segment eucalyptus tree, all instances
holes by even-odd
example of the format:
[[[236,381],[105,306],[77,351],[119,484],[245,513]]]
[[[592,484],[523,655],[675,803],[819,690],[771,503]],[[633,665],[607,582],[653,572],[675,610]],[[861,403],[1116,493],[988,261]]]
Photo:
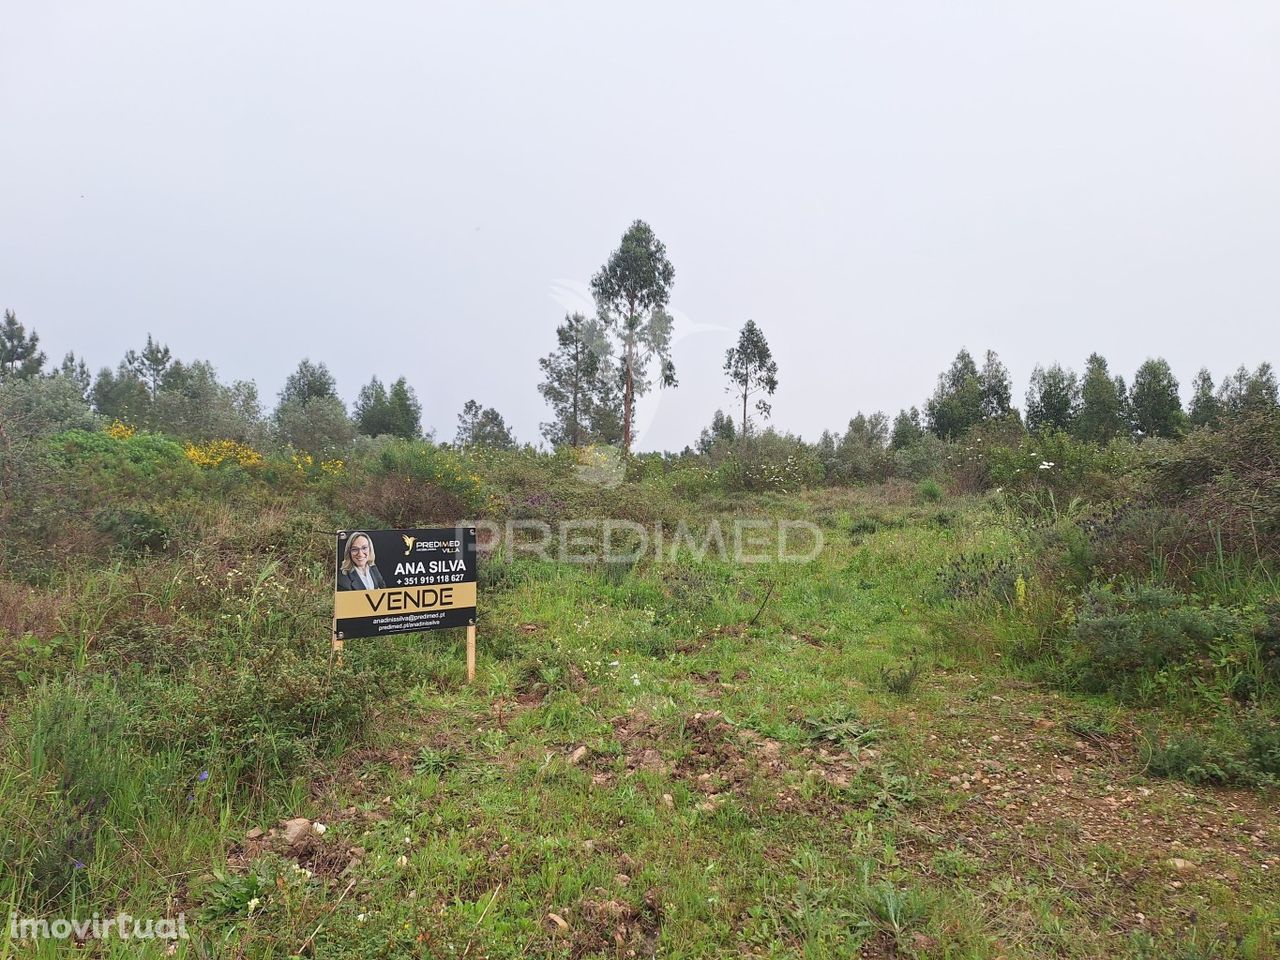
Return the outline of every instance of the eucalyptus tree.
[[[670,349],[673,321],[666,309],[675,272],[667,256],[665,247],[647,223],[637,219],[623,235],[620,245],[590,281],[600,322],[616,344],[622,384],[623,450],[629,452],[631,448],[635,401],[651,387],[648,377],[649,364],[656,361],[659,366],[659,383],[664,387],[677,385]]]
[[[771,415],[771,406],[764,396],[772,396],[778,385],[777,373],[778,367],[763,333],[753,320],[748,320],[741,331],[737,345],[727,350],[724,371],[731,381],[728,390],[741,400],[742,411],[741,436],[746,438],[749,426],[748,404],[752,395],[760,395],[755,404],[755,408],[764,419]]]

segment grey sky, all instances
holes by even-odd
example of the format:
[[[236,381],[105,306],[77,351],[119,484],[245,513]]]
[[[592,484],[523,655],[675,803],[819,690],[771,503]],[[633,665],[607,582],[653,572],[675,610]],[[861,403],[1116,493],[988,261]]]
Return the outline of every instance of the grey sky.
[[[694,4],[511,3],[9,3],[0,25],[0,302],[41,333],[51,356],[75,348],[96,370],[154,333],[184,359],[209,358],[225,378],[255,378],[268,403],[303,354],[328,363],[348,400],[371,375],[409,377],[443,440],[466,398],[496,406],[528,441],[544,417],[535,359],[553,347],[555,326],[635,217],[650,221],[674,261],[678,389],[642,401],[640,448],[683,447],[723,404],[722,355],[748,317],[763,327],[781,367],[774,423],[812,438],[856,412],[921,403],[958,347],[995,348],[1013,372],[1018,402],[1036,360],[1076,366],[1097,349],[1127,378],[1148,354],[1166,355],[1185,386],[1202,363],[1215,373],[1280,357],[1280,5],[1273,2]]]

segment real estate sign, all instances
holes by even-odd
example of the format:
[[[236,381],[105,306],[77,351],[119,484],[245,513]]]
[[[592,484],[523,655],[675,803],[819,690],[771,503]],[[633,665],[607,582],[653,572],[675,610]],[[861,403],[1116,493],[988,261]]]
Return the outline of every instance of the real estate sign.
[[[337,532],[334,607],[335,640],[476,625],[476,531],[470,527],[351,531]]]

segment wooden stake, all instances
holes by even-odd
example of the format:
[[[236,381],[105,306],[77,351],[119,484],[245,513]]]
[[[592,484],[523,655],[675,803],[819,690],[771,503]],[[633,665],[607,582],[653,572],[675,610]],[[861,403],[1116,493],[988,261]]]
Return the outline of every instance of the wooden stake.
[[[475,678],[476,666],[476,626],[473,624],[467,626],[467,634],[466,638],[467,648],[467,676],[468,682],[473,682]]]

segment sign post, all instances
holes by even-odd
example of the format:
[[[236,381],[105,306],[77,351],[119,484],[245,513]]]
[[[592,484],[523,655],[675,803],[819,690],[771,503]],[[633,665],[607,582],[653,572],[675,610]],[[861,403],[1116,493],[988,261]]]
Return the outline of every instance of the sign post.
[[[441,629],[460,626],[467,627],[467,680],[474,680],[477,591],[475,529],[471,527],[351,531],[337,532],[333,632],[333,650],[340,656],[346,639]]]

